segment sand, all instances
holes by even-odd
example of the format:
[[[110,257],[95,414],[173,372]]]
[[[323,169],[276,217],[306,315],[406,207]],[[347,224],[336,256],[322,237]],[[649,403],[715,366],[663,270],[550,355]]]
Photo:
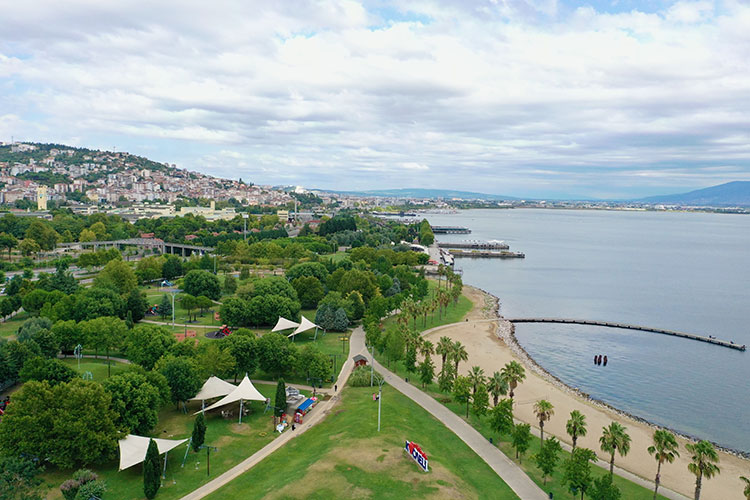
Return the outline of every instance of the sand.
[[[516,418],[539,427],[533,412],[533,403],[540,399],[546,399],[554,405],[555,415],[545,425],[545,434],[549,433],[570,444],[570,439],[565,430],[565,424],[571,411],[578,410],[586,416],[588,427],[588,436],[578,438],[578,445],[596,450],[601,459],[608,463],[610,457],[599,450],[598,442],[602,428],[617,420],[626,427],[632,439],[630,453],[625,457],[616,456],[614,464],[652,482],[656,472],[656,461],[645,451],[651,443],[654,427],[591,401],[555,380],[547,374],[536,373],[534,369],[542,372],[523,356],[518,356],[508,344],[513,341],[498,338],[497,323],[472,323],[470,321],[496,317],[495,298],[473,287],[464,286],[465,293],[476,305],[468,315],[469,323],[436,329],[426,335],[435,344],[440,337],[445,336],[464,343],[470,359],[460,365],[460,372],[465,375],[474,364],[482,367],[487,375],[500,370],[504,364],[514,359],[524,364],[528,376],[515,391],[516,404],[514,409]],[[718,500],[744,499],[743,491],[744,483],[739,479],[739,475],[750,476],[750,461],[725,452],[720,452],[720,462],[721,474],[709,480],[704,479],[701,499]],[[691,457],[683,445],[691,441],[678,437],[681,457],[677,458],[673,464],[663,464],[661,475],[661,485],[693,498],[695,476],[686,469]]]

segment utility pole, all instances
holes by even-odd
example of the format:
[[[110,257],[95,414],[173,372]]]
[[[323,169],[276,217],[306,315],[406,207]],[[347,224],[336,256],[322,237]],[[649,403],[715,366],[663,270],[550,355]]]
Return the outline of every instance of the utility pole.
[[[380,432],[381,424],[381,413],[382,391],[382,387],[385,382],[384,378],[380,378],[378,382],[379,383],[378,404],[378,432]]]

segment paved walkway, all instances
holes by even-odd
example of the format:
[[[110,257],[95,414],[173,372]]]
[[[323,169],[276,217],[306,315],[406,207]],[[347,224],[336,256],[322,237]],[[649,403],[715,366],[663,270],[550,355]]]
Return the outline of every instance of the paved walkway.
[[[383,375],[387,383],[418,404],[430,413],[452,431],[486,462],[522,500],[532,499],[541,500],[547,499],[548,495],[531,480],[521,469],[496,447],[488,442],[484,437],[470,425],[450,410],[417,388],[391,372],[376,361],[370,358],[376,370]]]
[[[287,430],[274,440],[234,467],[185,496],[180,500],[198,500],[214,492],[247,471],[262,460],[280,448],[289,441],[300,435],[324,419],[339,402],[339,394],[335,393],[330,400],[320,402],[305,420],[295,431]],[[337,380],[337,385],[343,389],[353,368],[352,356],[359,353],[365,354],[365,335],[361,326],[353,331],[350,341],[350,351],[346,361],[342,367]]]

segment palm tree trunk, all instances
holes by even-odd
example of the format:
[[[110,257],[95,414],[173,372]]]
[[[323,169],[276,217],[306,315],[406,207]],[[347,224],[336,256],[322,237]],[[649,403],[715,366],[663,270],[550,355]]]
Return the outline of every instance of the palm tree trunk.
[[[493,395],[493,406],[497,406],[498,402],[498,395]]]
[[[613,471],[615,456],[615,451],[613,450],[611,455],[610,466],[610,476],[613,476]]]
[[[544,425],[542,421],[540,421],[540,442],[541,440],[540,449],[542,448],[544,443],[543,430],[543,425]]]
[[[658,463],[657,469],[657,473],[655,479],[655,481],[654,500],[657,500],[657,491],[659,486],[660,480],[660,470],[662,462],[660,460]]]
[[[577,442],[577,435],[573,435],[572,438],[572,449],[571,453],[575,450]]]
[[[701,491],[702,485],[702,472],[697,476],[696,480],[695,493],[694,500],[699,500],[700,498]]]

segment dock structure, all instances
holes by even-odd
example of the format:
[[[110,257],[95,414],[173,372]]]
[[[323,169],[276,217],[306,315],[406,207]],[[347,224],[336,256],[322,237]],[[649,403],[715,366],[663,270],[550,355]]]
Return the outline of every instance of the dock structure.
[[[508,244],[498,241],[483,242],[481,241],[466,241],[462,242],[438,242],[439,248],[458,249],[483,250],[489,250],[493,251],[500,250],[507,250],[510,248]]]
[[[712,344],[741,351],[746,351],[746,346],[734,343],[733,341],[720,340],[712,336],[705,336],[669,330],[622,323],[590,320],[586,320],[559,318],[504,318],[511,323],[541,323],[572,324],[598,326],[631,330],[635,330],[679,337]]]
[[[498,251],[468,250],[451,249],[451,252],[454,257],[497,258],[503,259],[514,258],[525,258],[525,254],[520,252],[511,252],[506,250]]]
[[[470,234],[471,232],[470,228],[455,226],[431,226],[432,230],[434,234]]]

